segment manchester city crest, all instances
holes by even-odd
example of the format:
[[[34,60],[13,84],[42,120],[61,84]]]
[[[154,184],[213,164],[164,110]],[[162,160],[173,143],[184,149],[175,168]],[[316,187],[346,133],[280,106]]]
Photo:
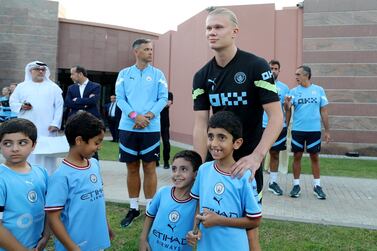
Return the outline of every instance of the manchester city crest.
[[[243,84],[246,80],[246,74],[243,72],[237,72],[234,77],[234,81],[238,84]]]
[[[97,178],[95,174],[91,174],[90,176],[90,180],[92,183],[96,183],[97,182]]]
[[[37,200],[37,194],[34,190],[30,190],[32,191],[29,191],[27,197],[30,202],[35,203]]]
[[[179,215],[178,211],[173,211],[169,213],[169,221],[174,223],[178,221],[180,217],[180,213]]]
[[[225,189],[224,184],[220,182],[218,183],[216,183],[214,187],[214,190],[215,194],[220,195],[224,193]]]

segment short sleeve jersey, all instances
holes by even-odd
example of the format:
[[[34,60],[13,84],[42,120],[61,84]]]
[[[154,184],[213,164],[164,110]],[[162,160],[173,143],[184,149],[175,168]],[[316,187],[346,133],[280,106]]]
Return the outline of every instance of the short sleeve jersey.
[[[205,163],[200,167],[194,184],[191,190],[191,196],[199,200],[200,213],[205,208],[218,214],[225,217],[234,218],[246,217],[255,218],[261,217],[261,208],[258,202],[258,196],[255,179],[249,183],[250,171],[247,171],[241,179],[233,179],[229,173],[225,173],[220,170],[215,163],[215,161]],[[205,228],[201,225],[202,237],[198,244],[198,250],[217,250],[220,246],[223,251],[244,250],[249,250],[248,238],[245,229],[231,227],[217,226]],[[223,238],[232,236],[232,239],[238,241],[230,242],[228,238]]]
[[[259,142],[262,134],[262,119],[263,109],[262,105],[272,102],[279,101],[272,73],[268,64],[265,60],[250,53],[238,49],[236,54],[232,60],[224,67],[219,66],[214,58],[195,74],[193,81],[193,89],[192,93],[195,111],[208,110],[212,107],[213,112],[224,110],[228,110],[234,112],[240,119],[245,129],[243,137],[246,144],[251,145],[252,151]]]
[[[174,195],[174,187],[168,186],[161,188],[155,195],[150,204],[146,213],[148,217],[153,217],[154,219],[153,223],[148,236],[148,242],[152,250],[170,250],[191,251],[192,247],[187,244],[186,235],[189,231],[193,229],[193,222],[196,210],[197,200],[190,198],[186,200],[179,200]]]
[[[284,103],[285,95],[286,97],[289,93],[289,87],[281,81],[277,80],[275,83],[277,88],[278,94],[280,100],[282,111],[284,115],[283,120],[283,128],[287,126],[286,124],[286,120],[284,108]],[[263,115],[263,128],[266,128],[267,126],[268,121],[268,117],[266,112],[264,112]]]
[[[292,130],[297,131],[311,132],[316,131],[321,131],[321,118],[320,109],[325,106],[329,103],[323,88],[312,83],[309,87],[304,87],[300,85],[294,88],[290,92],[290,96],[292,96],[292,105],[294,106],[293,121]]]
[[[47,190],[48,175],[45,169],[38,166],[32,165],[29,173],[20,173],[16,172],[2,164],[0,166],[0,218],[4,227],[24,246],[28,248],[35,248],[43,233],[45,216],[44,210],[45,198]]]
[[[45,211],[62,210],[61,219],[71,239],[84,251],[96,251],[110,247],[109,234],[107,224],[104,195],[102,181],[100,174],[98,161],[93,158],[88,161],[87,167],[79,167],[65,160],[62,163],[53,175],[49,178],[49,188],[47,193]],[[64,246],[56,239],[55,244],[55,251],[65,250]]]

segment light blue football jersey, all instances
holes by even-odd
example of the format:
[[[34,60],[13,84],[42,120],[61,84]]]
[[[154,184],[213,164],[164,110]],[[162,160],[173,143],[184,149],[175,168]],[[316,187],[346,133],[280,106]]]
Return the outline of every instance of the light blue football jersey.
[[[88,161],[87,167],[79,167],[72,164],[65,160],[61,164],[54,174],[49,178],[49,187],[47,193],[45,211],[62,210],[61,219],[71,239],[79,246],[82,251],[96,251],[110,247],[110,241],[106,217],[106,213],[102,179],[100,173],[98,161],[93,158]],[[65,250],[64,246],[57,239],[55,242],[55,251]]]
[[[283,114],[283,127],[286,127],[286,116],[284,108],[284,103],[285,95],[286,97],[289,93],[289,87],[281,81],[277,80],[276,82],[275,80],[275,85],[276,85],[280,101]],[[263,114],[263,118],[262,127],[265,128],[267,127],[268,119],[267,113],[265,111]]]
[[[150,217],[154,218],[148,237],[148,242],[152,250],[174,250],[187,251],[192,250],[191,246],[187,244],[186,238],[186,234],[193,229],[193,224],[197,202],[197,200],[190,198],[186,200],[180,200],[174,197],[174,187],[170,186],[165,186],[160,189],[153,198],[146,213]]]
[[[118,107],[122,110],[122,114],[119,126],[120,131],[121,130],[140,132],[160,132],[160,113],[167,103],[168,99],[168,89],[167,82],[163,73],[158,69],[150,65],[142,70],[139,69],[134,65],[120,71],[117,79],[115,89]],[[142,129],[134,129],[134,120],[128,117],[128,114],[134,110],[137,114],[145,114],[150,111],[155,115],[148,126]]]
[[[200,213],[205,208],[218,214],[225,217],[235,218],[246,217],[256,218],[261,217],[261,208],[258,202],[258,196],[255,179],[249,183],[250,171],[246,172],[241,179],[231,177],[229,173],[225,173],[218,169],[214,161],[207,162],[200,166],[196,179],[191,191],[191,196],[199,200]],[[237,228],[231,227],[217,226],[206,228],[200,225],[200,229],[202,232],[202,237],[198,242],[198,250],[220,250],[224,251],[243,250],[249,250],[249,246],[246,229]],[[229,236],[236,241],[230,241]]]
[[[312,83],[309,87],[304,87],[300,85],[296,87],[291,90],[289,95],[292,96],[292,105],[294,106],[293,121],[292,130],[297,131],[311,132],[316,131],[321,131],[321,120],[320,109],[325,106],[329,103],[323,88]]]
[[[20,173],[16,172],[2,164],[0,167],[0,213],[3,226],[10,231],[15,238],[24,246],[28,248],[34,248],[42,236],[44,228],[45,215],[44,211],[45,197],[47,189],[48,176],[47,171],[43,168],[32,164],[30,172],[29,173]]]

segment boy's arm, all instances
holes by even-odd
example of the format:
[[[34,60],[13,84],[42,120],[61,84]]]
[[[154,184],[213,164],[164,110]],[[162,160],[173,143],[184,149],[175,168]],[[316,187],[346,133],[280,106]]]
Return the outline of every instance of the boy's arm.
[[[204,209],[204,211],[203,215],[198,215],[197,218],[200,219],[204,227],[223,226],[234,227],[239,228],[250,229],[258,227],[260,225],[261,217],[252,218],[250,217],[246,217],[232,218],[221,216],[207,209]]]
[[[48,220],[49,222],[50,228],[56,237],[64,246],[67,250],[74,251],[80,251],[80,249],[72,240],[68,234],[60,218],[61,210],[57,210],[55,211],[47,211]]]
[[[197,215],[201,215],[199,213],[199,201],[198,199],[196,210],[194,216],[195,214],[194,221],[194,225],[193,230],[188,232],[186,236],[187,243],[189,244],[189,245],[194,247],[197,243],[198,239],[199,241],[201,237],[201,233],[199,229],[200,220],[197,217]]]
[[[149,232],[154,220],[154,218],[147,216],[145,218],[142,232],[140,236],[139,247],[139,251],[149,251],[151,250],[148,242],[147,239]]]
[[[109,235],[110,240],[113,240],[115,236],[115,234],[112,230],[108,220],[106,217],[107,224]]]
[[[25,248],[11,233],[9,230],[4,227],[1,220],[0,221],[0,247],[6,250],[15,250],[26,251],[30,249]]]
[[[51,231],[48,222],[47,214],[45,218],[45,223],[43,235],[42,237],[39,241],[37,245],[36,250],[44,250],[47,244],[51,234]]]

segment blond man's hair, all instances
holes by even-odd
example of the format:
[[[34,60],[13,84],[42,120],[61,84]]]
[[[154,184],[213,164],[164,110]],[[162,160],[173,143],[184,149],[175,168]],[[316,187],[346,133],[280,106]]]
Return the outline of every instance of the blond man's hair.
[[[234,27],[238,27],[238,21],[237,17],[234,12],[226,8],[220,7],[209,7],[206,9],[208,12],[208,16],[212,16],[219,15],[228,17],[228,18],[230,22]]]

